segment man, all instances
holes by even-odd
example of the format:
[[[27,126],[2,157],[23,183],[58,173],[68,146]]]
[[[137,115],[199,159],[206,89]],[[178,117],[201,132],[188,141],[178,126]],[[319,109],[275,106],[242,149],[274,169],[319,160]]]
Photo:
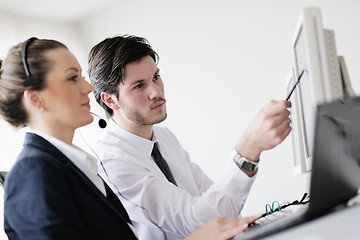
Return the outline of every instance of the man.
[[[105,109],[107,116],[111,118],[104,137],[97,142],[94,149],[101,161],[102,175],[122,201],[139,235],[139,239],[178,239],[186,236],[215,217],[235,217],[239,216],[257,173],[257,165],[262,151],[273,148],[284,140],[290,131],[289,108],[291,104],[286,101],[271,101],[259,113],[237,144],[218,181],[214,182],[195,164],[191,162],[190,157],[170,130],[157,124],[165,120],[167,116],[163,82],[160,76],[160,71],[157,65],[158,57],[145,38],[126,35],[106,39],[93,47],[89,55],[89,75],[97,102]],[[156,161],[162,161],[158,166]]]

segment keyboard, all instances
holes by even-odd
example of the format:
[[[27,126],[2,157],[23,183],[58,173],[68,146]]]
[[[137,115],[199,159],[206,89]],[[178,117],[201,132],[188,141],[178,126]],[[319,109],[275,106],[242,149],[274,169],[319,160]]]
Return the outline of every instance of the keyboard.
[[[275,221],[280,218],[283,218],[296,212],[304,210],[307,206],[307,204],[303,204],[299,205],[292,205],[280,210],[281,211],[276,211],[272,213],[266,215],[262,217],[255,221],[256,222],[252,225],[261,225],[269,223],[267,222],[271,222]]]

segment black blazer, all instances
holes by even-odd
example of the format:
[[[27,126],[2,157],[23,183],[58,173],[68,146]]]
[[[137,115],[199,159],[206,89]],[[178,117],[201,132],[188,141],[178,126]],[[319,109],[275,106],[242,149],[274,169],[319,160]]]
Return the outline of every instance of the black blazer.
[[[50,143],[42,137],[28,132],[25,137],[24,147],[15,164],[7,176],[5,183],[4,214],[4,229],[10,240],[17,239],[35,240],[46,239],[76,240],[87,239],[97,239],[101,240],[114,239],[137,239],[128,224],[129,217],[120,201],[105,183],[107,198],[102,193],[69,159]]]

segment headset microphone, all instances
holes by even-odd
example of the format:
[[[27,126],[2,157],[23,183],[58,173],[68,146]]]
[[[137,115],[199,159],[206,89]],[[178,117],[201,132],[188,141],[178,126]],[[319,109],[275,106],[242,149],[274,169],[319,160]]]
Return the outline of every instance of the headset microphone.
[[[98,123],[99,127],[103,129],[104,128],[106,128],[107,124],[107,122],[98,115],[92,112],[89,113],[97,117],[98,119],[99,117],[99,119]]]

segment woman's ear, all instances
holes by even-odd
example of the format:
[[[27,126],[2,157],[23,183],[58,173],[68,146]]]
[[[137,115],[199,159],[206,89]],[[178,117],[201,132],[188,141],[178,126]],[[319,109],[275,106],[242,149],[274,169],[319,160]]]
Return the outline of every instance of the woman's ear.
[[[101,92],[100,95],[102,102],[104,102],[107,106],[113,110],[117,110],[121,108],[120,107],[117,101],[115,99],[114,101],[114,96],[104,92]]]
[[[28,89],[24,91],[24,99],[27,103],[33,107],[39,108],[39,109],[43,107],[42,104],[42,102],[39,96],[38,97],[38,92],[36,90]]]

